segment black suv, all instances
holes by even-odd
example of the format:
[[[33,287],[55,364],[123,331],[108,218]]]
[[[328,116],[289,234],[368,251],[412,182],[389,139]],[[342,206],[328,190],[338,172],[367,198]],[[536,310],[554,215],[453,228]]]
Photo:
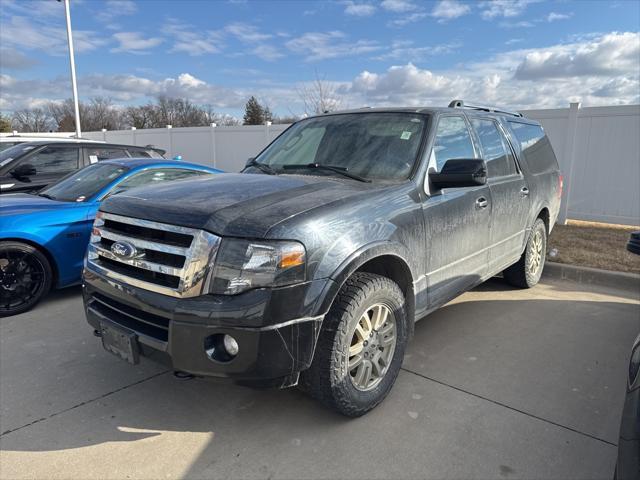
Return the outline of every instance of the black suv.
[[[242,173],[132,190],[104,201],[96,220],[86,262],[83,293],[87,318],[106,349],[134,364],[142,355],[163,362],[183,375],[225,377],[246,385],[287,387],[297,384],[328,406],[350,417],[364,414],[382,401],[396,380],[415,321],[500,271],[508,282],[523,288],[537,284],[544,266],[547,238],[559,211],[562,179],[549,141],[539,123],[502,110],[454,101],[449,108],[407,108],[365,109],[325,114],[294,123],[247,165]]]
[[[90,142],[66,142],[60,141],[50,142],[41,141],[20,143],[0,152],[0,193],[35,192],[58,180],[62,177],[99,160],[133,157],[140,158],[163,158],[165,151],[151,147],[146,147]]]

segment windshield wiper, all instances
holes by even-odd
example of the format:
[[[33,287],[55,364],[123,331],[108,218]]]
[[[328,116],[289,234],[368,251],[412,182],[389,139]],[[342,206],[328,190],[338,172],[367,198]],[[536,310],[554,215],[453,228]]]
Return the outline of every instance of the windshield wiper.
[[[56,199],[52,196],[48,194],[44,193],[38,193],[37,195],[41,197],[53,200],[55,200]]]
[[[287,164],[282,166],[283,170],[300,169],[315,169],[329,171],[337,173],[352,179],[367,183],[371,183],[371,180],[369,179],[353,173],[350,173],[346,167],[327,165],[315,163],[308,164]]]
[[[272,175],[277,175],[277,171],[272,168],[268,165],[267,165],[254,160],[246,164],[246,167],[255,167],[262,171],[263,172]]]

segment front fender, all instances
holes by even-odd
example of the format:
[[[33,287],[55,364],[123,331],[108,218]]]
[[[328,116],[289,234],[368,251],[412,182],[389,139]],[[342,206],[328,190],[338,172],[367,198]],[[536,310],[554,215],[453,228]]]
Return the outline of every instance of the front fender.
[[[329,280],[326,284],[316,303],[315,311],[323,315],[327,313],[339,291],[350,276],[366,263],[377,257],[386,256],[391,256],[402,262],[412,277],[411,284],[416,277],[415,272],[412,271],[408,260],[408,249],[403,245],[397,242],[389,241],[378,241],[370,243],[359,248],[343,259],[333,270],[329,276]],[[408,302],[412,305],[415,303],[412,297]]]

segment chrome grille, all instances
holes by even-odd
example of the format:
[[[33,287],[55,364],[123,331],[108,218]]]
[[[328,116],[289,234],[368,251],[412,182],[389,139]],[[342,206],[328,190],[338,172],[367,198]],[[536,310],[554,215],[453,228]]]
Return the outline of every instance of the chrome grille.
[[[122,216],[103,212],[99,212],[94,223],[87,256],[87,267],[98,274],[144,289],[176,297],[192,297],[202,294],[205,287],[209,265],[214,261],[220,242],[220,237],[205,231]],[[112,246],[117,242],[123,242],[134,247],[133,255],[129,256],[114,253]]]

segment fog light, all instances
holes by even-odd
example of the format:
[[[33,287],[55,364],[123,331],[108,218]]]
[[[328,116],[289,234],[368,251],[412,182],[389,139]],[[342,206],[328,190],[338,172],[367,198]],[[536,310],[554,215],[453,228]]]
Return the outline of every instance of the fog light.
[[[204,344],[205,353],[211,360],[223,363],[229,362],[235,358],[240,350],[237,341],[232,336],[225,334],[215,334],[206,338]]]
[[[233,357],[234,357],[238,354],[239,348],[237,341],[231,336],[226,334],[225,334],[223,338],[223,344],[226,351]]]

